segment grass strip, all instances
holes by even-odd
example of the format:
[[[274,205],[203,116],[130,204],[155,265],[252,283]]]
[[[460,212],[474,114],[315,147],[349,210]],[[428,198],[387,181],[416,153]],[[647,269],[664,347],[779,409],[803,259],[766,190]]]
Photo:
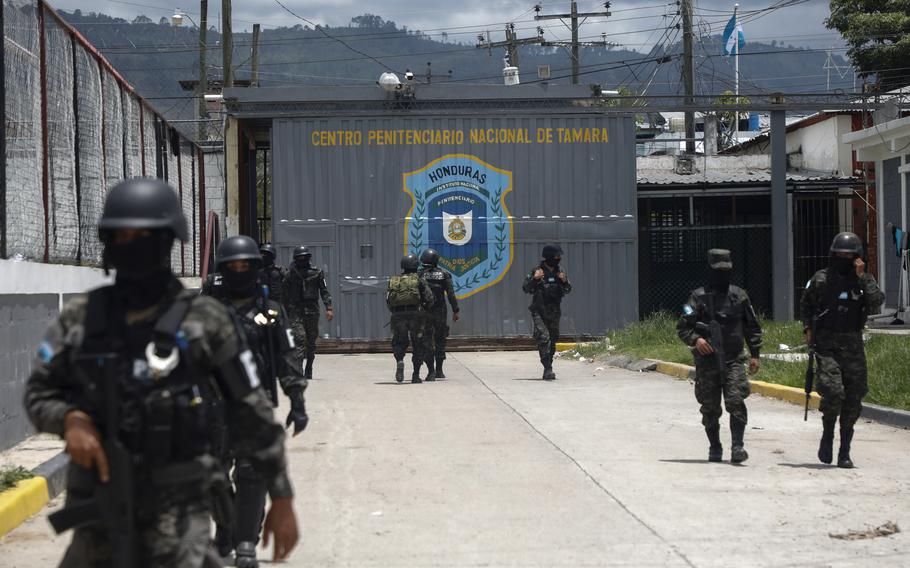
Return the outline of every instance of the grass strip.
[[[642,321],[608,333],[602,340],[579,347],[579,353],[586,357],[608,354],[622,354],[640,358],[646,358],[693,365],[693,358],[689,349],[676,335],[677,318],[668,313],[658,313]],[[866,344],[869,392],[864,401],[889,407],[910,410],[910,337],[879,334],[871,334]],[[806,352],[800,321],[778,322],[765,320],[761,322],[764,333],[763,354],[790,352]],[[760,372],[754,378],[768,382],[803,388],[806,363],[777,361],[763,358]],[[782,351],[780,344],[789,346],[790,351]]]
[[[14,466],[0,469],[0,492],[2,492],[12,488],[20,481],[34,477],[32,473],[26,469],[20,466]]]

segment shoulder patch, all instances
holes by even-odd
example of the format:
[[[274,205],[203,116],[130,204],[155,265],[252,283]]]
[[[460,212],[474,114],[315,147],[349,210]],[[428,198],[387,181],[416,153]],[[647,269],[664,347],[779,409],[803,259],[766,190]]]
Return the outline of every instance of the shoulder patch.
[[[811,285],[812,281],[811,279],[809,280],[808,280],[805,286],[805,289],[809,289]]]
[[[685,304],[683,308],[683,313],[688,316],[690,316],[694,314],[694,310],[692,308],[689,304]]]
[[[37,351],[37,355],[39,359],[45,364],[49,363],[52,359],[54,355],[54,351],[50,343],[46,339],[40,343]]]

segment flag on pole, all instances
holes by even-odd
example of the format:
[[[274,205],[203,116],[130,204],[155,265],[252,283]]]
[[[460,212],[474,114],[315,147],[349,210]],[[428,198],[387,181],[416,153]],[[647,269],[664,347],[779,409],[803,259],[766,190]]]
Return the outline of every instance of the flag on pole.
[[[734,15],[727,24],[723,34],[723,47],[725,55],[732,55],[735,53],[740,53],[745,43],[742,25],[738,23]]]

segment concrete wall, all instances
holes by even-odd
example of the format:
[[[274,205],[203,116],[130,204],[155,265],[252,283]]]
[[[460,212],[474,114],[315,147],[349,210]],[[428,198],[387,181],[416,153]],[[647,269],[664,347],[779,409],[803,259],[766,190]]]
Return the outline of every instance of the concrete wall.
[[[222,238],[227,237],[226,209],[227,205],[226,192],[226,176],[224,154],[223,150],[206,151],[204,155],[206,204],[206,211],[216,211],[221,221],[220,225]]]
[[[851,116],[833,116],[827,120],[801,128],[787,134],[787,154],[800,152],[802,156],[801,169],[836,173],[840,175],[850,175],[852,170],[851,151],[850,145],[840,144],[840,135],[851,132]]]
[[[58,315],[64,295],[80,293],[108,282],[101,270],[92,268],[0,260],[0,350],[0,450],[10,447],[23,439],[32,432],[22,405],[25,384],[34,361],[36,349],[48,327]]]

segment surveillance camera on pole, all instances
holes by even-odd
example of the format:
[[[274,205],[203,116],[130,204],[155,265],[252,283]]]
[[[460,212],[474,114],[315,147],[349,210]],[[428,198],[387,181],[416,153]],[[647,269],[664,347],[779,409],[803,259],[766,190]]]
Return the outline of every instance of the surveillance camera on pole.
[[[405,77],[408,82],[410,82],[414,80],[414,73],[407,69],[405,73]]]
[[[383,90],[387,92],[393,92],[401,89],[402,87],[400,79],[395,73],[389,72],[385,72],[380,77],[378,83]]]

